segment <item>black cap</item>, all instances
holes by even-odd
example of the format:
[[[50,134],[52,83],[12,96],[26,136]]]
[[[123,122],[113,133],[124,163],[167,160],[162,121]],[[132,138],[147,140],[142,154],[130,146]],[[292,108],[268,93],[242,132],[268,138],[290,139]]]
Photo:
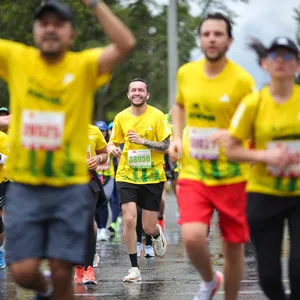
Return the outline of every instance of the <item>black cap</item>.
[[[4,112],[5,114],[9,115],[9,111],[7,107],[1,107],[0,109],[0,113]]]
[[[290,39],[286,37],[278,37],[270,44],[272,45],[268,48],[268,52],[270,52],[276,49],[280,48],[284,48],[292,52],[300,59],[300,55],[299,50],[296,44]]]
[[[44,12],[48,10],[53,10],[57,12],[63,19],[72,23],[72,12],[70,7],[64,4],[57,0],[51,0],[49,1],[48,1],[39,8],[37,10],[35,14],[35,19],[39,19]]]

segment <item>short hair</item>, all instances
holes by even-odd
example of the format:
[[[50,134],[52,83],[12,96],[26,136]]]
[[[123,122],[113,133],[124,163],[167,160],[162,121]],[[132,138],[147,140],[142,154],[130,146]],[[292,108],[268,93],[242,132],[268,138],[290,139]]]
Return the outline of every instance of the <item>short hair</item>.
[[[148,91],[148,85],[147,81],[141,78],[136,78],[132,80],[131,80],[128,86],[128,91],[129,89],[129,85],[130,87],[131,83],[136,82],[142,82],[146,85],[147,93]]]
[[[232,32],[232,23],[229,18],[225,15],[219,12],[215,13],[210,13],[205,16],[201,21],[198,30],[198,34],[201,34],[201,29],[204,22],[208,20],[222,20],[226,23],[227,27],[227,32],[229,37],[231,38],[233,37]]]

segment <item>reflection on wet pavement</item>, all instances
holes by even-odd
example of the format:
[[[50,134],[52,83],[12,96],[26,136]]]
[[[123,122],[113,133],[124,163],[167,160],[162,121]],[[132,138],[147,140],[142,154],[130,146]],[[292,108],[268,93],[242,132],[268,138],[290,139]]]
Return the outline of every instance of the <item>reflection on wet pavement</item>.
[[[125,284],[121,281],[122,277],[126,274],[130,266],[125,246],[120,235],[117,236],[109,242],[100,242],[97,246],[97,252],[101,258],[99,268],[95,268],[98,285],[93,287],[75,286],[76,300],[117,299],[144,300],[174,300],[193,299],[193,297],[198,291],[200,279],[197,273],[188,261],[184,248],[181,242],[179,228],[176,223],[176,202],[174,197],[168,196],[167,201],[166,224],[166,237],[169,245],[167,254],[164,259],[155,258],[149,259],[145,258],[142,251],[139,261],[143,280],[141,283]],[[246,265],[245,278],[242,283],[239,299],[244,300],[259,300],[266,299],[261,292],[257,280],[255,258],[252,244],[246,244],[245,249]],[[33,294],[16,286],[11,279],[8,269],[0,270],[0,300],[23,300],[32,299]],[[209,241],[209,246],[211,251],[212,259],[215,268],[221,270],[223,265],[223,259],[218,227],[214,221]],[[286,237],[282,254],[285,267],[288,253],[288,240]],[[224,294],[222,290],[214,299],[224,299]]]

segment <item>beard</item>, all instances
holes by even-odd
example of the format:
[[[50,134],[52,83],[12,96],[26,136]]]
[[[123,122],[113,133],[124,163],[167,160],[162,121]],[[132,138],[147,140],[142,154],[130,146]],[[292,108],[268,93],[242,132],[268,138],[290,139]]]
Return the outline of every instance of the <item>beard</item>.
[[[227,48],[222,50],[214,56],[209,56],[208,53],[207,53],[203,50],[205,57],[209,62],[217,62],[223,58],[226,54],[228,50],[228,47],[225,47]]]

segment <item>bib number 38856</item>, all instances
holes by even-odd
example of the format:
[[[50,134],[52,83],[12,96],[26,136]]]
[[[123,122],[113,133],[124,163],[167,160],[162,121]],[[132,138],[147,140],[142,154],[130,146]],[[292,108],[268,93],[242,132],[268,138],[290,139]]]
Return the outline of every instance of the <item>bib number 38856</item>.
[[[27,149],[36,150],[52,151],[56,150],[61,149],[64,130],[65,117],[64,113],[56,112],[40,111],[24,110],[22,114],[21,133],[22,138],[21,139],[22,146]]]
[[[151,168],[151,150],[149,149],[142,149],[140,150],[129,150],[128,153],[128,162],[130,167],[135,168]]]

